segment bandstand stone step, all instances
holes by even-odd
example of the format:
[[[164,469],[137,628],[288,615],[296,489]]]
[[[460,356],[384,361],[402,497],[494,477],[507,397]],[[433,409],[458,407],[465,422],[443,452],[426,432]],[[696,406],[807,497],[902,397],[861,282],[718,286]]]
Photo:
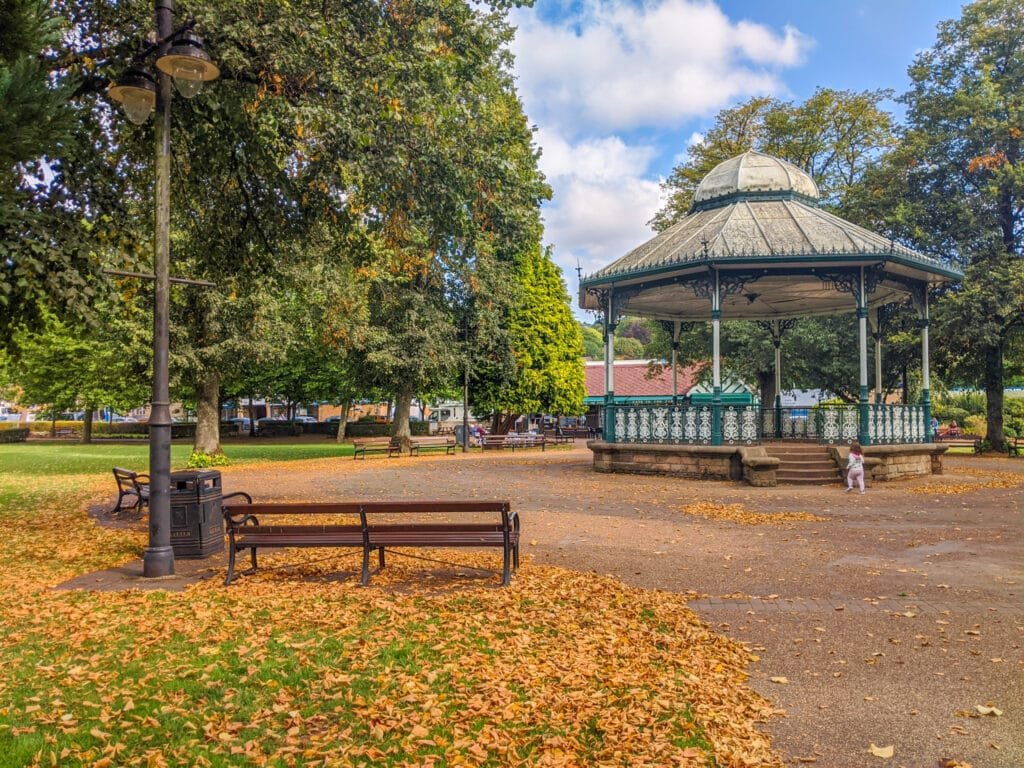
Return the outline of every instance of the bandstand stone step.
[[[788,484],[813,484],[824,485],[838,482],[841,476],[835,463],[831,458],[827,447],[816,443],[769,443],[764,445],[767,454],[781,460],[776,473],[777,482]]]

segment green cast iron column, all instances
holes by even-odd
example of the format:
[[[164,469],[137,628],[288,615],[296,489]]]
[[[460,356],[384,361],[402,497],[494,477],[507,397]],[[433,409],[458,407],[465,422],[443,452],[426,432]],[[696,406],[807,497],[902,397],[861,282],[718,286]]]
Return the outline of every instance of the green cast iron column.
[[[857,314],[859,327],[859,355],[860,371],[859,394],[859,441],[862,446],[870,445],[869,418],[868,377],[867,352],[867,321],[868,313],[866,289],[864,275],[864,268],[861,266],[858,290]]]
[[[922,390],[921,403],[923,407],[923,412],[925,434],[924,442],[930,442],[934,439],[931,433],[930,369],[929,342],[929,321],[928,288],[927,283],[924,287],[920,321],[921,329],[922,359]]]
[[[720,352],[720,332],[721,318],[719,276],[715,271],[712,299],[713,353],[713,382],[712,405],[712,427],[711,444],[716,446],[723,445],[722,422],[722,398]]]
[[[607,304],[604,321],[605,347],[605,396],[604,421],[602,437],[604,441],[610,443],[615,442],[616,438],[614,422],[614,334],[616,325],[613,312],[613,290],[609,288],[607,296]]]

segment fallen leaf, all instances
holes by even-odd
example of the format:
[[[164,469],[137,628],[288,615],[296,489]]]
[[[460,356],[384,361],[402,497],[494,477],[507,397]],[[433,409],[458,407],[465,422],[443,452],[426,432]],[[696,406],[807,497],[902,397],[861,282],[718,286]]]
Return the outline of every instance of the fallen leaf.
[[[975,708],[978,713],[982,715],[993,715],[997,717],[1002,716],[1003,712],[999,709],[995,707],[979,705],[976,705]]]
[[[871,742],[869,750],[871,754],[879,758],[888,759],[894,757],[894,745],[890,745],[885,747],[880,747]]]
[[[771,682],[779,684],[788,684],[788,679],[783,676],[777,676],[769,678]]]

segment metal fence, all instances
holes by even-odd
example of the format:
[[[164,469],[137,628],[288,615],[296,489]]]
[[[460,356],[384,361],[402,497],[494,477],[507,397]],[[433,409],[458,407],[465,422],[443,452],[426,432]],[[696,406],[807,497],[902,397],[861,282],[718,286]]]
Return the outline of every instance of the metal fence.
[[[846,404],[805,407],[774,407],[722,405],[720,413],[723,445],[755,444],[765,440],[807,440],[825,444],[847,444],[859,439],[861,418],[861,405]],[[612,406],[609,423],[613,433],[605,438],[614,442],[649,444],[712,444],[715,415],[712,405],[674,405],[662,403],[631,403]],[[866,405],[867,429],[871,444],[902,444],[927,442],[929,438],[926,428],[924,405]]]

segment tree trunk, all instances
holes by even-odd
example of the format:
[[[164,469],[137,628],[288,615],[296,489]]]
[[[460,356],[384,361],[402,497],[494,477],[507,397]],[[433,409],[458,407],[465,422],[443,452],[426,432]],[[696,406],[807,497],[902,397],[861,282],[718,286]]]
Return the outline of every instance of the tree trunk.
[[[219,395],[220,375],[215,373],[208,373],[200,377],[197,394],[197,417],[196,430],[193,451],[210,455],[223,453],[219,440]]]
[[[902,404],[908,404],[910,400],[908,366],[903,365],[901,370],[902,384]]]
[[[774,371],[757,371],[758,387],[761,398],[761,404],[763,408],[773,408],[775,403],[775,376]]]
[[[985,371],[984,376],[987,405],[986,422],[987,433],[986,438],[994,450],[1002,452],[1005,448],[1003,425],[1004,375],[1002,345],[986,346],[984,356]]]
[[[257,418],[254,403],[254,393],[249,393],[249,410],[248,414],[250,421],[249,434],[250,438],[255,438],[257,433]]]
[[[411,389],[404,388],[397,393],[395,401],[395,412],[391,435],[398,438],[404,450],[409,447],[411,435],[409,421],[413,393]]]
[[[345,439],[347,427],[347,415],[351,407],[352,399],[347,399],[341,402],[341,411],[339,419],[339,423],[336,441],[340,443]]]
[[[83,417],[83,426],[82,443],[91,443],[92,438],[94,414],[91,405],[87,404],[85,406]]]

